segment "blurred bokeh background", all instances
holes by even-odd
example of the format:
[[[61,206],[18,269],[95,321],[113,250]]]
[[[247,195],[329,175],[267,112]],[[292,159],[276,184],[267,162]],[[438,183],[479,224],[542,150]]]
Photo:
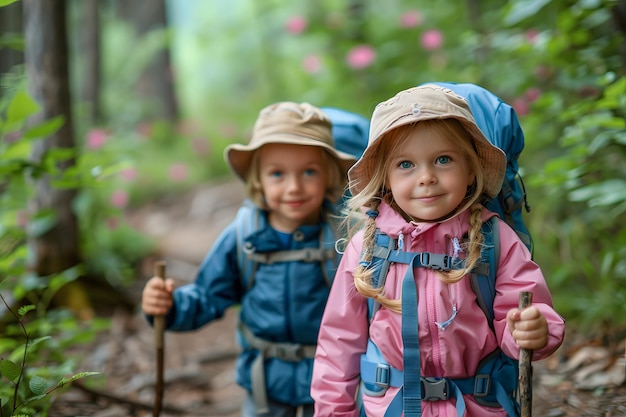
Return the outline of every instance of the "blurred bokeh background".
[[[154,242],[128,224],[127,213],[166,195],[174,198],[201,184],[232,179],[222,157],[222,149],[231,142],[246,142],[259,109],[278,100],[306,101],[316,105],[338,107],[369,117],[375,104],[408,87],[430,81],[473,82],[491,90],[515,108],[525,133],[526,147],[519,160],[531,210],[525,216],[535,243],[535,260],[543,267],[558,309],[572,325],[594,335],[624,335],[626,315],[626,0],[473,0],[440,2],[412,0],[264,0],[143,0],[0,0],[0,293],[6,302],[0,308],[7,333],[21,335],[16,316],[9,313],[9,306],[33,304],[38,319],[29,321],[33,334],[57,331],[78,339],[89,330],[69,327],[62,313],[49,314],[70,298],[73,309],[91,320],[93,311],[91,284],[121,292],[140,278],[137,265],[154,250]],[[8,338],[0,344],[0,352],[15,349],[22,344]]]

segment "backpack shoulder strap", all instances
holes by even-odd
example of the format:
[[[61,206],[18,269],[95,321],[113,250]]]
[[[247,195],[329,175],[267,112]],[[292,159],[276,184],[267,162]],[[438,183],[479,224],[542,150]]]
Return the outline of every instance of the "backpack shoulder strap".
[[[260,209],[252,204],[249,200],[246,200],[239,209],[235,218],[237,238],[237,260],[244,288],[249,289],[253,286],[255,273],[259,263],[269,264],[277,262],[293,262],[297,261],[314,262],[320,262],[326,283],[330,287],[336,271],[338,262],[338,254],[335,249],[335,243],[337,232],[335,224],[331,221],[324,222],[319,238],[319,246],[315,248],[305,248],[297,250],[287,250],[265,253],[257,253],[255,248],[244,240],[261,227],[262,218]]]
[[[494,216],[482,225],[482,231],[484,238],[484,245],[481,254],[482,264],[475,268],[470,275],[471,282],[471,286],[475,293],[477,298],[477,302],[487,317],[490,327],[494,330],[493,321],[494,317],[493,306],[495,295],[495,284],[497,273],[497,268],[500,256],[500,246],[499,223],[498,217]]]
[[[260,223],[260,211],[255,207],[251,201],[245,200],[239,209],[235,217],[237,240],[237,259],[241,278],[245,288],[249,288],[252,285],[254,272],[256,269],[256,262],[246,255],[250,251],[246,249],[245,239],[258,228]]]
[[[319,240],[319,249],[323,252],[322,267],[322,271],[328,287],[331,287],[340,259],[340,255],[335,246],[339,232],[339,227],[336,220],[332,218],[328,218],[323,224]]]
[[[495,296],[495,284],[500,253],[499,226],[498,219],[495,215],[482,225],[482,231],[484,238],[484,247],[481,253],[481,263],[470,273],[471,286],[476,295],[478,304],[485,314],[491,327],[493,328],[493,303]],[[390,264],[389,257],[392,251],[396,249],[397,240],[377,230],[375,238],[375,244],[371,266],[373,268],[372,283],[375,288],[384,287]],[[368,299],[368,313],[370,320],[380,306],[372,299]]]
[[[395,239],[377,229],[375,233],[375,244],[372,257],[371,268],[373,269],[372,276],[372,286],[375,288],[379,288],[385,285],[386,279],[390,265],[389,257],[392,251],[397,248],[397,239]],[[368,297],[368,316],[370,321],[381,305],[373,299]]]

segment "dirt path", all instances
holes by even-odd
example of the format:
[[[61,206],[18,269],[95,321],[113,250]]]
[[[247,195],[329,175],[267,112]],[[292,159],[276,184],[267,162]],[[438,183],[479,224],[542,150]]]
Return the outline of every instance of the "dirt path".
[[[137,309],[133,312],[119,311],[112,316],[110,329],[100,335],[88,352],[84,352],[83,370],[96,370],[102,372],[107,378],[87,381],[90,388],[78,383],[54,403],[50,416],[137,417],[151,416],[154,396],[155,360],[153,332]],[[189,417],[210,416],[232,417],[239,416],[239,406],[244,393],[234,382],[234,359],[238,350],[234,336],[237,311],[232,308],[223,319],[194,332],[166,334],[165,342],[166,358],[166,384],[162,417],[177,416]],[[232,220],[243,197],[243,187],[234,181],[200,188],[184,196],[162,201],[132,213],[129,219],[138,229],[155,238],[159,247],[159,256],[146,261],[142,276],[148,278],[152,273],[152,262],[157,259],[166,259],[168,275],[176,278],[180,284],[194,279],[198,266],[220,231]],[[551,358],[534,364],[534,390],[533,413],[534,417],[609,417],[626,416],[626,386],[579,390],[576,386],[583,365],[594,363],[592,352],[576,369],[572,366],[573,353],[566,353],[565,347]],[[143,282],[139,282],[135,291],[137,306]],[[570,347],[579,341],[570,336],[566,344]],[[592,374],[582,378],[592,378]]]
[[[51,411],[50,416],[139,417],[152,416],[155,378],[155,352],[153,331],[139,311],[140,294],[146,279],[152,275],[153,261],[166,260],[168,276],[175,278],[179,285],[194,279],[199,265],[219,233],[233,218],[243,198],[243,188],[240,183],[229,182],[213,184],[199,188],[186,195],[160,201],[129,214],[130,224],[157,240],[158,254],[152,259],[146,259],[142,274],[144,278],[131,292],[137,306],[136,311],[117,310],[112,316],[110,330],[101,333],[85,355],[81,370],[98,370],[107,378],[85,380],[58,398]],[[165,333],[165,387],[163,417],[176,416],[194,417],[205,416],[238,417],[243,391],[234,381],[234,359],[238,350],[234,335],[237,312],[233,308],[223,318],[197,331],[184,333]]]

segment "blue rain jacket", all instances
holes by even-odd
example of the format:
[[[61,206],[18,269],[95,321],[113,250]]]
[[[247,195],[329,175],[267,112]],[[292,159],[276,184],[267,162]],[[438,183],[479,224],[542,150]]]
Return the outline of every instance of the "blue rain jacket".
[[[320,262],[293,261],[259,265],[255,273],[252,287],[248,289],[243,283],[237,260],[237,218],[221,234],[202,263],[194,283],[176,288],[173,295],[174,305],[166,319],[167,330],[177,331],[191,331],[222,317],[227,308],[240,304],[240,321],[257,337],[274,342],[294,343],[306,345],[315,345],[325,304],[329,294],[329,288]],[[269,398],[275,401],[296,406],[313,402],[310,393],[313,359],[304,359],[299,362],[289,362],[274,358],[266,358],[265,365],[266,391]],[[258,230],[254,231],[244,240],[257,248],[257,252],[271,252],[285,249],[274,229],[269,226],[265,212],[257,208],[260,213]],[[313,248],[319,246],[319,239],[324,223],[313,226],[303,226],[293,233],[289,249]],[[250,392],[252,388],[250,369],[259,352],[245,347],[237,359],[236,372],[236,382]],[[245,341],[239,336],[239,342],[245,345]]]

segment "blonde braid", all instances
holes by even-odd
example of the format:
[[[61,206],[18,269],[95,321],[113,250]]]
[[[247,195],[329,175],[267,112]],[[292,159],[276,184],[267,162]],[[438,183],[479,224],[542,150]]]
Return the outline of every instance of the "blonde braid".
[[[466,275],[472,271],[480,259],[481,255],[481,251],[484,242],[484,238],[481,229],[483,223],[482,220],[482,212],[483,206],[478,203],[474,203],[470,208],[470,226],[468,234],[469,239],[466,245],[468,254],[465,260],[465,265],[464,269],[454,270],[439,273],[439,276],[442,281],[448,284],[454,283],[459,281]]]

